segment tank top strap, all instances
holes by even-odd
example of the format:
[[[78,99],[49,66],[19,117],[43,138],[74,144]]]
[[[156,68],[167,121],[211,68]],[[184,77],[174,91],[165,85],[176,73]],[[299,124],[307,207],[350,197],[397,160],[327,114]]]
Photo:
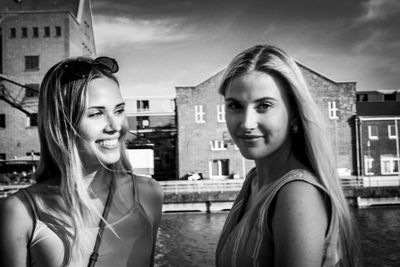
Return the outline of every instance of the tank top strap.
[[[312,173],[306,170],[302,169],[294,169],[290,171],[283,175],[283,177],[279,179],[277,185],[273,188],[277,191],[285,185],[290,182],[295,181],[303,181],[308,183],[316,187],[321,190],[325,193],[328,193],[326,189],[317,181],[316,181],[314,177],[315,177]]]
[[[135,174],[134,173],[130,171],[129,173],[131,176],[133,188],[134,198],[134,206],[136,206],[140,203],[139,196],[139,191],[137,187]]]
[[[35,202],[32,196],[29,191],[25,188],[20,189],[20,190],[24,196],[26,200],[27,200],[31,211],[33,216],[34,223],[36,223],[36,220],[39,220],[38,212],[37,211],[37,207]]]

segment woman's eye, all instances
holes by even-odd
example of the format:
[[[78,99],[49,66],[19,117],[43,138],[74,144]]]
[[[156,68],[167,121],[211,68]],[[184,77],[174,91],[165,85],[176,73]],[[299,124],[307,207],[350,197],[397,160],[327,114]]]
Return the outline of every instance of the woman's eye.
[[[98,117],[102,115],[103,113],[99,111],[97,112],[92,112],[87,115],[90,117]]]
[[[239,110],[241,108],[240,104],[236,103],[228,103],[230,104],[226,104],[227,109],[232,110]]]
[[[272,105],[270,103],[266,102],[264,102],[260,103],[260,104],[256,106],[257,111],[261,112],[265,112],[270,108],[271,108]]]
[[[120,108],[122,109],[117,109],[116,112],[116,114],[124,114],[125,110],[125,108]]]

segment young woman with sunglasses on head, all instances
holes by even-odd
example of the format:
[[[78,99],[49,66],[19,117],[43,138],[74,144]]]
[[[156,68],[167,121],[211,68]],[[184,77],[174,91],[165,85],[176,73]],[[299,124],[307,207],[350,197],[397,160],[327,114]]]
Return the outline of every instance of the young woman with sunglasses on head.
[[[249,172],[241,190],[226,220],[216,251],[216,267],[286,266],[306,267],[321,266],[355,266],[357,262],[354,243],[354,235],[349,208],[344,196],[336,171],[326,125],[318,107],[313,100],[302,75],[295,61],[279,48],[267,45],[258,45],[245,50],[234,58],[227,69],[219,90],[225,99],[225,113],[228,130],[243,156],[254,161],[256,167]]]
[[[106,57],[92,59],[84,57],[64,60],[55,65],[47,72],[41,85],[39,97],[38,126],[41,149],[41,157],[39,167],[35,174],[36,184],[21,190],[4,200],[0,208],[0,266],[152,266],[156,236],[161,216],[162,192],[158,183],[151,178],[134,175],[125,153],[124,140],[128,130],[128,126],[124,111],[125,105],[120,92],[119,85],[114,73],[119,70],[116,60]]]

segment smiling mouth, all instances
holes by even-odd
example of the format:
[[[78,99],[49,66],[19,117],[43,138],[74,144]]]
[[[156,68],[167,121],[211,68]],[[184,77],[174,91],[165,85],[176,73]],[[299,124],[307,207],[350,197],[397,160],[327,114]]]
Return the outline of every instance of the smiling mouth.
[[[247,143],[251,143],[256,142],[264,138],[262,137],[264,136],[239,136],[240,139]]]
[[[118,139],[109,139],[105,140],[101,140],[96,142],[100,147],[107,148],[115,148],[119,143]]]

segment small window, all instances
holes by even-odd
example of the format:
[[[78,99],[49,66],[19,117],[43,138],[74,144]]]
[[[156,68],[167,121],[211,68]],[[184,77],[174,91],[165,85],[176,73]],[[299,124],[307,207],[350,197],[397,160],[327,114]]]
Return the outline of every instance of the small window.
[[[338,109],[336,103],[336,101],[330,101],[328,102],[328,106],[329,118],[332,119],[338,119]]]
[[[38,120],[37,113],[33,113],[28,116],[27,117],[27,127],[37,127],[38,125]]]
[[[357,101],[360,102],[368,102],[368,94],[358,94],[357,97]]]
[[[396,130],[396,126],[394,125],[388,125],[388,135],[389,139],[397,139]]]
[[[137,102],[137,112],[148,112],[149,110],[149,100],[139,100],[135,101]]]
[[[22,27],[21,31],[22,29],[21,36],[23,38],[27,38],[28,34],[27,32],[27,28],[26,27]]]
[[[385,102],[386,101],[396,101],[396,93],[392,93],[394,94],[384,94],[383,98]]]
[[[370,125],[368,127],[368,138],[371,140],[376,140],[380,139],[378,137],[378,126]]]
[[[381,173],[384,174],[398,174],[399,172],[399,158],[396,158],[395,155],[381,155]]]
[[[39,36],[39,28],[37,27],[33,27],[32,30],[32,37],[34,38],[38,38]]]
[[[25,86],[27,87],[25,91],[25,97],[31,98],[34,97],[38,97],[39,93],[39,84],[26,84]]]
[[[56,26],[55,29],[55,35],[56,37],[60,37],[61,35],[61,27],[60,26]]]
[[[44,26],[44,37],[50,37],[50,27],[46,26],[45,28]]]
[[[25,56],[25,70],[28,71],[39,70],[39,56]]]
[[[10,38],[16,38],[16,28],[10,28]]]
[[[148,128],[150,125],[150,121],[148,116],[138,116],[137,119],[137,127],[140,128]]]
[[[210,146],[212,151],[225,150],[227,149],[227,143],[222,140],[214,140],[210,141]]]
[[[0,114],[0,128],[6,128],[6,118],[5,114]]]
[[[198,123],[205,123],[205,119],[204,118],[205,114],[203,110],[203,105],[195,105],[195,122]]]
[[[225,105],[223,104],[219,105],[217,105],[217,121],[222,123],[225,122]]]
[[[374,174],[373,169],[373,163],[374,159],[368,156],[365,156],[364,159],[365,171],[365,175],[372,175]]]
[[[229,176],[229,159],[216,159],[218,160],[214,160],[210,161],[209,166],[209,168],[210,176],[216,178],[223,178]]]
[[[0,153],[0,160],[6,160],[6,153]]]

